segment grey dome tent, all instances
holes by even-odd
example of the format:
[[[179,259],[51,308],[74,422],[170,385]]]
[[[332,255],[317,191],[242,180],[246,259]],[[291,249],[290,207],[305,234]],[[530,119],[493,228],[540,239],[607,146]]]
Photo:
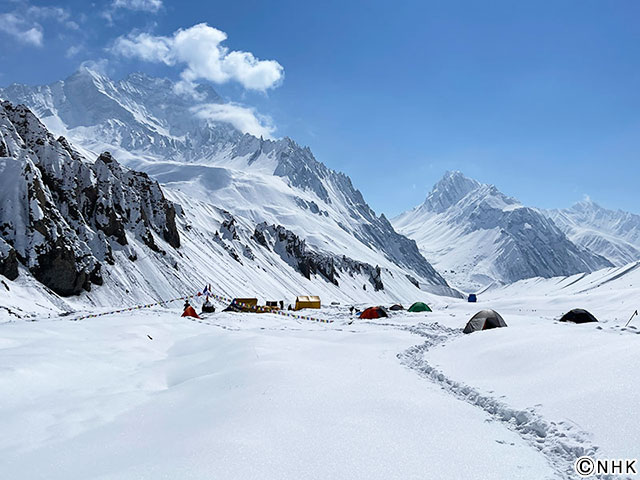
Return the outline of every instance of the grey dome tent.
[[[404,307],[402,305],[398,304],[395,304],[389,308],[389,310],[396,311],[404,310]]]
[[[482,310],[475,314],[468,322],[463,331],[465,334],[488,329],[503,327],[507,327],[507,325],[501,316],[495,310]]]
[[[598,320],[589,312],[583,309],[573,309],[568,312],[564,314],[560,320],[562,322],[570,322],[579,324],[583,323],[598,322]]]

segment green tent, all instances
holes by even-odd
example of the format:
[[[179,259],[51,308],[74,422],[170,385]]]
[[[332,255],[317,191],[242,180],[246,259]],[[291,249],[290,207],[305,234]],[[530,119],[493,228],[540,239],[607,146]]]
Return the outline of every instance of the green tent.
[[[432,311],[428,305],[422,302],[416,302],[407,310],[410,312],[430,312]]]

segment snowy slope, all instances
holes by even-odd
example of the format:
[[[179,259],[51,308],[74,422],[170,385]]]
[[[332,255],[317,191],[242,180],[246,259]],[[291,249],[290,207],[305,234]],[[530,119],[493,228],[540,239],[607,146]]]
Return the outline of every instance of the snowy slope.
[[[120,306],[164,300],[194,293],[210,282],[216,293],[231,297],[259,297],[261,302],[277,299],[292,304],[296,294],[320,294],[324,302],[339,301],[345,302],[384,301],[432,297],[420,289],[421,283],[401,267],[382,256],[367,252],[363,257],[380,261],[373,264],[344,255],[330,254],[311,247],[297,235],[283,226],[237,217],[194,196],[193,189],[164,191],[145,174],[123,168],[111,154],[104,153],[92,164],[61,137],[56,140],[28,109],[4,102],[0,111],[0,173],[4,187],[0,191],[0,261],[6,290],[22,292],[14,302],[7,294],[0,299],[0,307],[17,319],[29,315],[21,304],[30,297],[29,290],[38,290],[39,306],[50,315],[96,306]],[[443,285],[432,285],[428,283],[422,287],[435,293],[455,293]],[[81,296],[71,299],[59,298],[72,294]]]
[[[523,280],[507,286],[492,289],[479,296],[479,304],[461,304],[459,310],[467,314],[456,314],[442,324],[458,326],[480,308],[493,308],[502,314],[509,328],[458,336],[441,349],[431,349],[423,358],[431,365],[436,367],[448,380],[473,386],[473,395],[500,398],[500,402],[517,411],[530,411],[532,416],[545,420],[546,429],[552,420],[560,433],[583,431],[584,442],[598,448],[598,458],[637,458],[640,454],[640,433],[636,427],[640,414],[640,391],[637,380],[638,355],[640,344],[640,318],[635,315],[628,329],[624,327],[636,309],[640,309],[640,262],[621,267],[605,269],[593,273],[547,279],[539,278]],[[573,308],[586,308],[598,318],[599,323],[578,325],[557,322],[561,315]]]
[[[0,417],[5,433],[0,441],[0,469],[11,478],[49,479],[232,478],[290,479],[307,478],[524,479],[574,479],[573,462],[583,454],[598,458],[638,458],[640,407],[637,368],[640,357],[640,327],[622,328],[640,293],[640,264],[569,277],[528,279],[483,293],[477,305],[446,297],[434,298],[432,313],[399,313],[377,321],[351,320],[346,306],[327,306],[315,314],[335,321],[329,325],[265,315],[217,313],[198,322],[179,318],[180,305],[74,322],[35,315],[36,322],[21,321],[0,310],[0,389],[12,394],[0,397]],[[496,308],[504,317],[509,327],[463,335],[460,329],[479,308]],[[602,321],[598,325],[569,325],[553,321],[573,307],[587,307]],[[11,291],[0,298],[21,296],[13,281]],[[22,301],[22,307],[39,308]]]
[[[612,265],[606,259],[573,244],[554,224],[538,210],[522,206],[518,201],[499,192],[495,186],[483,184],[468,178],[459,172],[448,172],[434,187],[423,204],[393,219],[394,226],[402,233],[415,240],[423,253],[456,286],[471,292],[495,282],[508,283],[525,278],[540,276],[547,277],[589,271]]]
[[[345,255],[373,265],[400,267],[418,283],[434,290],[446,290],[446,283],[421,254],[414,242],[396,233],[387,219],[374,213],[346,175],[329,169],[315,159],[310,150],[299,146],[291,139],[267,140],[239,132],[229,124],[213,120],[205,114],[208,108],[223,101],[211,88],[200,87],[197,100],[177,94],[169,80],[134,74],[119,82],[115,82],[84,67],[67,79],[48,86],[32,87],[16,84],[0,90],[0,96],[30,106],[52,131],[69,139],[89,158],[107,150],[126,166],[147,172],[171,189],[190,193],[193,197],[224,209],[255,224],[264,222],[283,226],[300,236],[314,249],[333,255]]]
[[[548,301],[552,302],[554,297],[571,297],[583,295],[585,300],[589,303],[590,308],[594,308],[596,312],[616,321],[622,321],[630,308],[629,314],[633,312],[633,305],[637,305],[637,298],[633,297],[640,284],[640,262],[634,262],[623,266],[607,268],[589,273],[584,273],[561,277],[545,278],[540,277],[522,280],[509,285],[501,286],[492,286],[482,293],[482,297],[490,299],[507,297],[526,290],[530,296],[548,297]],[[601,306],[596,305],[599,301]]]
[[[545,212],[567,236],[574,243],[590,250],[606,258],[614,264],[620,266],[640,260],[640,216],[631,213],[606,209],[590,200],[584,200],[567,209],[551,210]]]
[[[432,479],[561,479],[536,448],[474,407],[459,401],[403,366],[395,356],[421,338],[399,329],[371,325],[329,326],[284,320],[271,315],[221,314],[201,323],[178,319],[176,312],[160,311],[82,322],[24,322],[1,325],[0,360],[4,367],[0,375],[0,388],[13,394],[0,397],[0,416],[5,434],[0,441],[0,470],[9,478],[47,479],[151,479],[155,478],[206,479]]]

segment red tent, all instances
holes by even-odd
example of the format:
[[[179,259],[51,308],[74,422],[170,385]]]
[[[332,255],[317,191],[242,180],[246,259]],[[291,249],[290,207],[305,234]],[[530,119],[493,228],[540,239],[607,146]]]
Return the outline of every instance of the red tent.
[[[182,317],[189,317],[200,318],[193,307],[192,306],[188,306],[184,311],[182,315]]]
[[[359,318],[364,319],[375,319],[388,316],[384,309],[380,307],[369,307],[361,313]]]

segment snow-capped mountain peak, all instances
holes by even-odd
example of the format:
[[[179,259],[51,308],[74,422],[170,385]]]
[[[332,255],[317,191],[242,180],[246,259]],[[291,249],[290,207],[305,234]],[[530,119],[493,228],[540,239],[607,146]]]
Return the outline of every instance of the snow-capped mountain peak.
[[[398,230],[416,241],[421,250],[454,285],[467,290],[477,290],[493,282],[505,283],[536,276],[548,277],[588,271],[612,265],[606,259],[573,244],[556,226],[553,222],[536,209],[523,206],[517,200],[502,193],[495,186],[484,184],[468,178],[459,172],[447,172],[429,194],[424,204],[393,219],[393,224]]]
[[[578,245],[589,249],[610,260],[614,265],[619,266],[636,261],[640,259],[640,215],[630,213],[619,210],[612,210],[602,207],[590,199],[585,199],[566,209],[552,210],[545,212],[571,240]]]
[[[440,213],[455,204],[470,192],[480,187],[480,183],[465,176],[459,171],[448,171],[434,186],[428,195],[422,207],[430,211]]]

